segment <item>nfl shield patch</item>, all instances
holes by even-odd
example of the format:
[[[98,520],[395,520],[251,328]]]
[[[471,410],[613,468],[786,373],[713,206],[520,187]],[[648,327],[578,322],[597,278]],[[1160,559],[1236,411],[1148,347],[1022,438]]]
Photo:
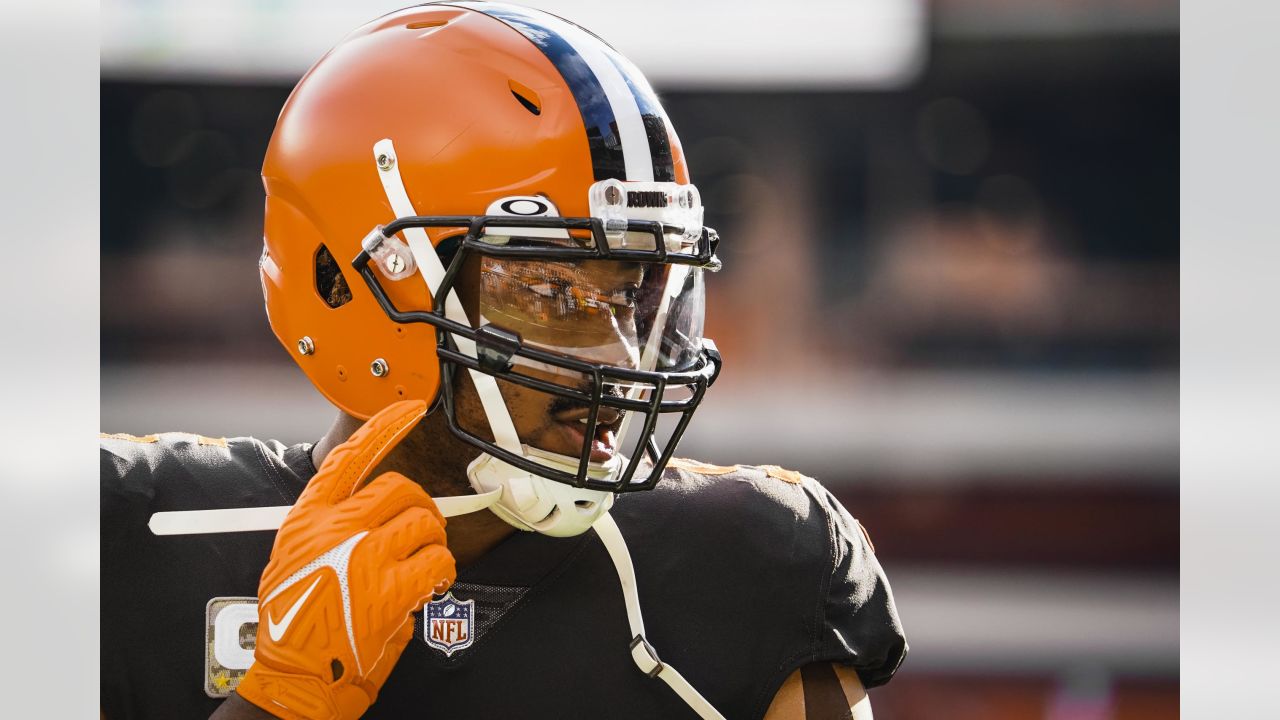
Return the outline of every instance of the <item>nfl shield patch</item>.
[[[475,636],[475,617],[474,600],[457,601],[449,591],[445,596],[427,604],[424,609],[424,638],[427,644],[445,653],[447,657],[458,651],[471,646]]]

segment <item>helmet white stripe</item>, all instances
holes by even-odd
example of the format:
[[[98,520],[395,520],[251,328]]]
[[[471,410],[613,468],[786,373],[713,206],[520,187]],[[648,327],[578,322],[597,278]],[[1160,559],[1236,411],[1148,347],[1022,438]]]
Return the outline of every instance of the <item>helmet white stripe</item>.
[[[473,8],[502,19],[502,15],[510,15],[558,34],[586,63],[605,93],[605,98],[613,112],[622,144],[626,181],[654,181],[653,161],[643,120],[635,97],[616,64],[605,54],[608,50],[602,41],[579,27],[550,14],[523,7],[498,3],[484,3]],[[466,2],[459,5],[469,6]]]

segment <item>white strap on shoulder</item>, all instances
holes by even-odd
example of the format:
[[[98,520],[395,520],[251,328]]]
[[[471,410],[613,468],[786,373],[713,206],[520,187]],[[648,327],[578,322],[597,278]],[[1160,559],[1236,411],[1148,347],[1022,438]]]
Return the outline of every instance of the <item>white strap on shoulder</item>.
[[[632,635],[631,655],[638,668],[650,677],[656,677],[666,682],[703,720],[724,720],[723,716],[673,667],[660,661],[654,649],[645,638],[644,628],[633,564],[624,539],[611,514],[605,513],[593,525],[615,566],[623,592],[629,628]]]
[[[154,535],[176,535],[278,530],[292,506],[265,507],[159,512],[152,515],[148,526]],[[501,488],[483,494],[433,498],[442,515],[447,518],[487,509],[498,500],[501,494]]]
[[[260,507],[210,510],[158,512],[152,515],[148,526],[154,535],[173,535],[241,532],[278,529],[292,506]]]

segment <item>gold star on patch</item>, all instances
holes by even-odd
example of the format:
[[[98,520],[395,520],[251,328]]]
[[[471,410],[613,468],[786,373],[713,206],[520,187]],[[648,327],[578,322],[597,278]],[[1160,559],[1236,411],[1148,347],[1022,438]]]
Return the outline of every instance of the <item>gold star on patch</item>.
[[[224,672],[219,672],[212,678],[213,685],[219,690],[226,690],[230,684],[230,679],[228,674]]]

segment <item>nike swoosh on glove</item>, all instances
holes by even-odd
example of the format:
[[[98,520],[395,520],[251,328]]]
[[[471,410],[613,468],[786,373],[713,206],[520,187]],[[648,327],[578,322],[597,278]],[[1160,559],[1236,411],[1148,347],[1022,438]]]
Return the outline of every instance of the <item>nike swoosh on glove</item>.
[[[241,697],[272,714],[292,720],[353,720],[369,708],[412,635],[413,615],[436,590],[452,583],[456,576],[454,559],[445,544],[444,518],[422,488],[399,473],[385,473],[365,485],[368,474],[426,413],[426,402],[408,400],[388,406],[330,453],[281,526],[259,587],[259,620],[255,660],[236,690]]]

